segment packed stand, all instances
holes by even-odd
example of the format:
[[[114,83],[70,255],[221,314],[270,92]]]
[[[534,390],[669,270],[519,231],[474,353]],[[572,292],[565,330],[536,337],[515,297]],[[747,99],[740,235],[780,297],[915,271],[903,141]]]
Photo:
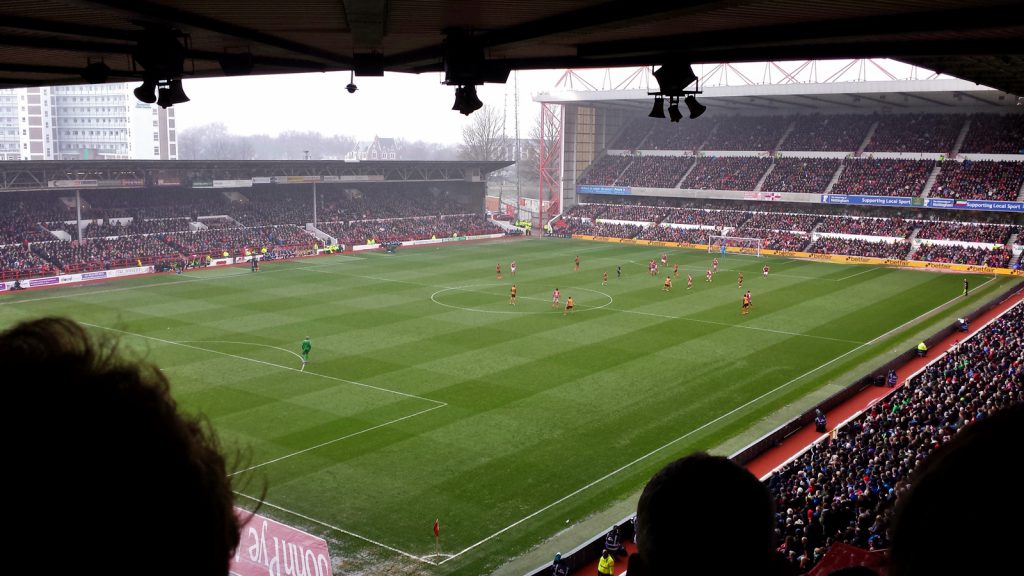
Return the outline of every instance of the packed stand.
[[[877,116],[853,115],[828,115],[812,114],[814,115],[798,116],[794,122],[794,128],[788,135],[779,149],[789,151],[857,151],[864,140],[871,125],[877,120]]]
[[[723,210],[688,208],[667,208],[662,222],[695,225],[718,228],[725,227],[738,227],[750,217],[750,212],[738,210]]]
[[[136,265],[153,257],[172,257],[178,254],[177,250],[155,236],[147,236],[137,235],[112,238],[94,238],[83,242],[73,241],[57,241],[33,243],[30,248],[65,273],[70,273]]]
[[[782,213],[774,212],[755,212],[743,225],[744,228],[751,229],[765,229],[785,231],[789,231],[810,232],[815,226],[819,218],[817,215]]]
[[[854,195],[899,196],[907,197],[920,195],[935,165],[935,161],[928,161],[867,158],[869,159],[848,159],[843,162],[843,171],[831,190],[832,194]]]
[[[658,188],[675,188],[686,173],[693,165],[694,161],[693,157],[653,156],[637,156],[632,163],[626,167],[616,181],[617,185]]]
[[[921,261],[999,267],[1006,268],[1012,258],[1012,252],[1003,247],[998,247],[991,249],[953,245],[946,245],[922,243],[914,253],[912,259]]]
[[[622,130],[615,139],[607,148],[611,150],[640,150],[646,136],[655,125],[654,119],[640,118],[625,125]]]
[[[930,191],[931,196],[946,198],[986,200],[1013,201],[1017,199],[1024,181],[1024,162],[1016,161],[978,161],[964,160],[963,162],[947,161],[942,163],[941,170]]]
[[[569,220],[563,219],[559,221],[566,223],[564,226],[559,226],[560,232],[569,234],[597,236],[621,238],[633,238],[642,232],[644,228],[639,225],[601,223],[587,222],[580,220],[571,219]]]
[[[41,276],[58,274],[57,268],[27,247],[17,244],[0,246],[0,281]]]
[[[956,222],[928,222],[921,225],[917,237],[925,239],[950,240],[969,242],[976,242],[1002,245],[1007,243],[1013,235],[1020,231],[1020,227],[1016,226],[962,223]]]
[[[423,239],[503,233],[502,229],[486,219],[483,215],[472,214],[453,215],[358,221],[346,223],[324,223],[318,227],[325,232],[337,238],[340,243],[348,245],[358,245],[370,243],[396,242]]]
[[[807,252],[827,254],[906,260],[911,247],[910,243],[906,241],[881,241],[873,242],[865,240],[839,238],[822,236],[818,238],[807,248]]]
[[[633,156],[613,156],[605,155],[598,158],[586,171],[579,180],[579,184],[586,185],[604,185],[609,186],[614,185],[617,178],[628,166],[633,160]]]
[[[664,208],[653,206],[625,204],[608,205],[601,217],[602,219],[617,220],[636,222],[655,222],[660,220],[662,215],[665,211]]]
[[[1024,114],[975,114],[970,117],[971,126],[965,139],[960,148],[959,153],[1014,154],[1024,154]]]
[[[650,134],[642,145],[643,149],[652,150],[675,150],[695,152],[702,148],[715,128],[714,118],[704,116],[698,120],[684,125],[658,120]]]
[[[666,226],[650,226],[642,231],[638,239],[655,241],[700,244],[707,244],[709,236],[722,234],[720,230],[693,228],[678,228]]]
[[[702,149],[712,151],[773,151],[787,129],[794,120],[794,116],[728,116],[718,120],[716,128]]]
[[[1018,305],[970,339],[959,344],[888,397],[870,407],[863,415],[833,432],[828,440],[820,442],[765,480],[775,502],[777,552],[802,573],[818,562],[833,543],[842,542],[869,550],[881,550],[890,547],[889,536],[895,502],[908,486],[908,477],[931,453],[965,426],[1008,407],[1024,402],[1024,362],[1024,334],[1024,306]]]
[[[95,222],[88,224],[84,232],[85,236],[90,238],[122,236],[144,234],[167,233],[173,232],[186,231],[190,229],[189,218],[173,218],[171,219],[141,220],[134,220],[126,224],[119,224],[115,222],[99,224]],[[74,239],[75,235],[73,223],[69,231]]]
[[[915,223],[899,217],[881,218],[840,216],[822,218],[816,232],[827,233],[887,237],[908,238],[913,231]]]
[[[771,164],[771,158],[739,157],[701,157],[697,161],[695,166],[681,183],[679,188],[690,189],[733,190],[753,190],[760,179]]]
[[[303,229],[286,225],[251,228],[240,227],[175,233],[164,236],[164,240],[183,254],[190,255],[210,255],[214,257],[222,256],[225,252],[232,256],[242,255],[246,249],[257,250],[274,246],[311,246],[317,240]]]
[[[610,205],[595,203],[589,204],[578,204],[568,209],[562,216],[566,218],[585,218],[594,219],[600,217],[609,209]]]
[[[794,251],[801,251],[807,244],[810,238],[808,234],[803,234],[791,232],[784,230],[778,230],[742,227],[731,231],[728,236],[735,237],[756,238],[761,240],[762,248],[775,250]]]
[[[951,114],[894,114],[879,117],[878,125],[865,150],[869,152],[945,153],[950,153],[964,125],[966,116]]]
[[[762,186],[762,191],[805,193],[812,193],[819,194],[824,192],[841,163],[840,159],[800,158],[780,158],[775,161],[774,167],[766,178]]]

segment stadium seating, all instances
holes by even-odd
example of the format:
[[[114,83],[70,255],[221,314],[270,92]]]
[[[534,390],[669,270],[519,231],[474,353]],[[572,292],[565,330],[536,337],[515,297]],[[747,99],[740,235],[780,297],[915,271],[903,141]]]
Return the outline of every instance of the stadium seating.
[[[776,537],[779,542],[778,553],[801,572],[809,569],[822,557],[832,542],[843,542],[871,550],[887,548],[894,504],[905,487],[910,474],[927,456],[967,424],[1022,400],[1020,384],[1024,376],[1024,333],[1024,306],[1017,307],[939,360],[880,403],[874,404],[865,414],[836,430],[830,439],[816,444],[765,481],[776,502]]]

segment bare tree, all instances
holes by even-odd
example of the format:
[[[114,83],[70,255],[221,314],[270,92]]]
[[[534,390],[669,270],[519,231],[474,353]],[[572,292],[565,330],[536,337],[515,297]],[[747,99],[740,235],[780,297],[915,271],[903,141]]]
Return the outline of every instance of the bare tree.
[[[471,122],[463,127],[463,142],[461,146],[459,155],[462,160],[469,160],[486,161],[506,159],[507,150],[505,139],[503,135],[503,121],[502,116],[493,106],[486,106],[471,115]]]
[[[535,182],[539,179],[541,132],[541,123],[544,122],[543,135],[547,147],[552,146],[558,129],[558,123],[553,116],[544,114],[543,118],[537,118],[529,133],[529,138],[520,142],[520,151],[519,170],[520,178],[524,181]]]

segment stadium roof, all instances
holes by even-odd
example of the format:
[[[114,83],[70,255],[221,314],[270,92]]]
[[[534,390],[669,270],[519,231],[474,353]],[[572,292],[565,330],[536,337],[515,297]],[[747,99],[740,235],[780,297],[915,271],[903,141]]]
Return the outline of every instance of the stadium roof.
[[[957,112],[967,110],[975,112],[1024,113],[1016,98],[1001,91],[978,87],[973,83],[957,79],[933,79],[929,80],[907,80],[823,83],[757,84],[737,86],[703,86],[700,99],[705,105],[712,101],[715,111],[762,113],[837,113],[918,111],[923,110]],[[537,101],[561,104],[581,103],[598,104],[608,107],[650,108],[652,99],[644,89],[620,90],[554,90],[536,95]]]
[[[111,69],[107,81],[123,81],[143,76],[131,59],[140,40],[160,37],[162,29],[185,45],[185,77],[249,73],[262,74],[356,69],[360,76],[388,71],[417,73],[448,70],[459,81],[502,80],[509,69],[578,68],[660,64],[681,59],[694,63],[813,59],[889,57],[1018,95],[1024,95],[1024,13],[1021,0],[908,0],[884,2],[873,0],[734,0],[678,2],[667,0],[4,0],[0,13],[0,87],[82,83],[87,64],[102,62]],[[103,75],[95,66],[93,80]]]

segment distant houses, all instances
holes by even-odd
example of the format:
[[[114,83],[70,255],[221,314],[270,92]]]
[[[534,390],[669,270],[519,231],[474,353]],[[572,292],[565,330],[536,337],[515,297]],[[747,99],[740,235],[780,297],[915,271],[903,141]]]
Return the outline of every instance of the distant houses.
[[[396,160],[401,159],[401,151],[395,139],[393,138],[382,138],[376,135],[372,142],[358,142],[353,150],[346,154],[345,160]]]

